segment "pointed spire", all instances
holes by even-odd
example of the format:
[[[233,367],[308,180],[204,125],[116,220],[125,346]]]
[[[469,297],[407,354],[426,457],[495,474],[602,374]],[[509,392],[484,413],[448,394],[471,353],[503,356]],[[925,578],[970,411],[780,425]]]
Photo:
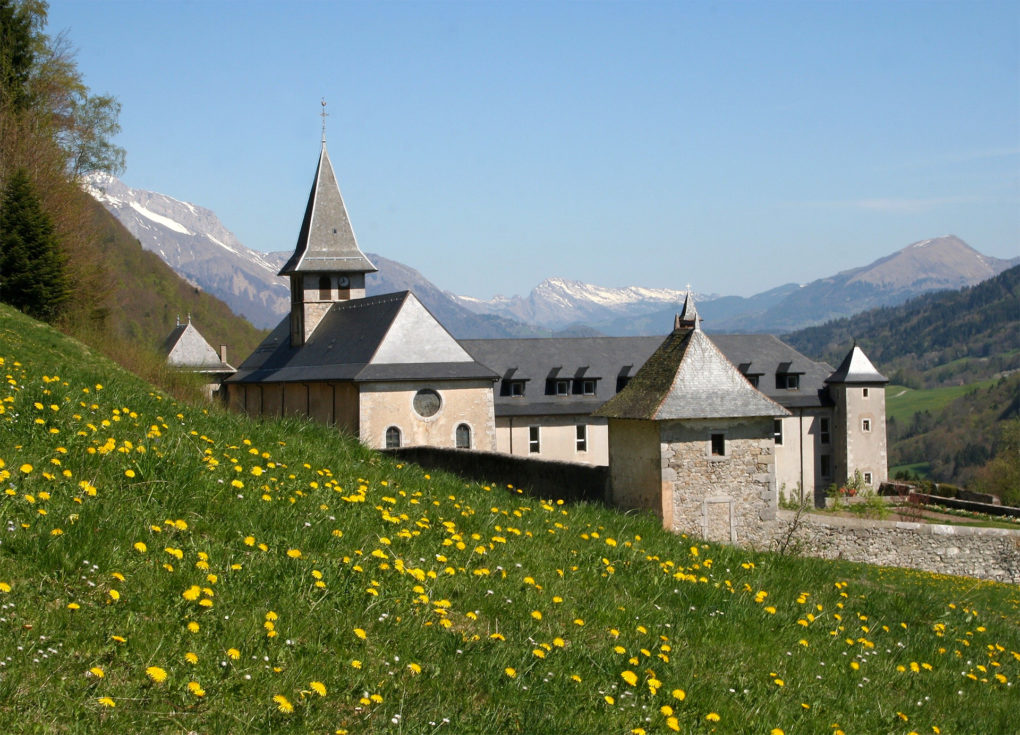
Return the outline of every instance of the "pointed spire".
[[[328,273],[332,272],[365,273],[378,271],[358,246],[324,141],[323,142],[318,165],[294,253],[278,274],[287,275],[299,273]]]
[[[682,310],[682,312],[676,317],[674,329],[681,327],[692,328],[696,330],[700,330],[700,316],[697,311],[689,285]]]
[[[824,382],[828,383],[889,383],[888,379],[877,370],[859,346],[855,340],[853,346],[840,365]]]

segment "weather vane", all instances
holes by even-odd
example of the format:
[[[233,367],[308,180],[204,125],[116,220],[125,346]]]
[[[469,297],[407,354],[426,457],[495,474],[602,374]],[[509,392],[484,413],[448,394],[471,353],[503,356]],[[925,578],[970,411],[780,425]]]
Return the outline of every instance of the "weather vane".
[[[326,106],[327,104],[324,98],[321,98],[321,105],[322,109],[321,113],[322,120],[322,142],[325,143],[326,141],[326,118],[330,114],[326,112]]]

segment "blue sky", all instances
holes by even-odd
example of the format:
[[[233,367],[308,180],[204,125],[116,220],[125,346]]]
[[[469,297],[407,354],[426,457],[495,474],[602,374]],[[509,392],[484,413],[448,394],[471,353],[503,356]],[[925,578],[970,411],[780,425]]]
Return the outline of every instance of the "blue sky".
[[[296,240],[320,145],[320,97],[328,101],[328,146],[361,248],[407,263],[445,289],[473,296],[525,294],[543,278],[557,276],[610,286],[685,287],[705,293],[749,295],[790,281],[807,281],[870,262],[918,240],[954,233],[988,256],[1020,256],[1020,5],[1008,2],[568,2],[119,2],[52,0],[48,31],[67,30],[86,81],[95,92],[114,94],[122,104],[120,144],[128,151],[124,182],[211,208],[249,248],[290,251]]]

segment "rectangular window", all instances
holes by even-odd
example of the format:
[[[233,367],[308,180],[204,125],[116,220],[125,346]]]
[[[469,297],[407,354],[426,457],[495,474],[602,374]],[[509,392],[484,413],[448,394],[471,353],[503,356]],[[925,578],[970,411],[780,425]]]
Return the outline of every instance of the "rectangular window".
[[[822,478],[827,479],[832,476],[831,455],[825,454],[819,456],[820,461],[819,465],[820,469],[820,474]]]
[[[862,421],[862,432],[871,432],[871,419],[865,417]]]
[[[524,381],[510,381],[509,386],[509,395],[513,397],[523,397],[525,388]]]
[[[863,387],[863,398],[868,398],[869,396],[869,388],[865,387],[864,389]]]
[[[725,435],[720,433],[716,434],[711,434],[711,455],[714,456],[721,457],[725,456]]]
[[[594,395],[596,390],[596,380],[582,380],[582,393],[585,395]]]
[[[570,381],[566,380],[557,380],[555,384],[555,392],[557,396],[567,396],[569,393],[570,385]]]
[[[582,424],[583,425],[576,425],[576,451],[581,452],[587,452],[587,426]]]
[[[783,428],[781,419],[775,419],[774,422],[774,439],[776,445],[783,445]]]
[[[536,426],[531,426],[529,429],[529,453],[540,453],[540,427]]]
[[[760,376],[755,374],[756,375],[749,375],[745,376],[754,388],[759,388],[759,380]]]
[[[872,479],[873,481],[873,476],[871,472],[864,472],[863,475],[864,483],[869,486],[873,485]]]
[[[821,444],[830,444],[830,422],[829,418],[821,417],[819,427],[819,436]]]

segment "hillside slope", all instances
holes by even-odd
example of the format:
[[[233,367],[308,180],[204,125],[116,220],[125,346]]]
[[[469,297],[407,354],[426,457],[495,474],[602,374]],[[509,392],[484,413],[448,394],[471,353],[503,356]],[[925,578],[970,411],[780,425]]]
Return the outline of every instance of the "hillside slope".
[[[0,306],[0,360],[9,377],[0,390],[0,475],[6,491],[0,495],[0,727],[4,732],[403,733],[831,732],[835,723],[848,732],[1008,732],[1016,716],[1012,684],[1020,675],[1020,604],[1013,586],[848,564],[775,556],[704,544],[665,533],[653,517],[533,499],[503,486],[480,486],[390,461],[323,426],[295,421],[259,421],[176,403],[57,332]]]
[[[257,346],[264,334],[218,299],[189,284],[180,277],[155,254],[142,249],[138,241],[103,207],[85,194],[81,194],[92,221],[88,224],[96,234],[91,257],[103,264],[106,282],[110,290],[106,301],[107,307],[103,323],[82,327],[93,332],[108,330],[115,338],[153,348],[159,347],[175,325],[178,318],[185,319],[190,315],[195,325],[213,347],[223,344],[228,345],[228,359],[239,362]]]

